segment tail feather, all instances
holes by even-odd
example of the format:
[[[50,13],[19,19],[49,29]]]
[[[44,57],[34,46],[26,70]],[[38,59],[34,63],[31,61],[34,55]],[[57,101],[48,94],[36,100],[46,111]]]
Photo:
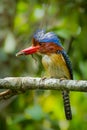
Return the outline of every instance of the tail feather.
[[[64,106],[65,114],[67,120],[71,120],[72,118],[72,114],[70,105],[69,92],[67,91],[62,91],[63,97]]]

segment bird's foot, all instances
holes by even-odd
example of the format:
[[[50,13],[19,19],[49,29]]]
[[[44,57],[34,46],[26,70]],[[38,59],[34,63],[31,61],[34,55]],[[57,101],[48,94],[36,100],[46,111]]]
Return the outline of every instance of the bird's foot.
[[[45,76],[41,78],[41,80],[50,79],[51,78],[55,78],[51,76],[50,78],[50,76],[48,77]]]
[[[60,78],[60,81],[67,79],[65,78]]]
[[[48,78],[45,76],[41,78],[42,81]]]

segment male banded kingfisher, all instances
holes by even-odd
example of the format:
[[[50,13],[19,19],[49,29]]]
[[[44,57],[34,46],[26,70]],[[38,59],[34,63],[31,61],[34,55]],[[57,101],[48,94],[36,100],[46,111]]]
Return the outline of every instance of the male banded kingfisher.
[[[60,41],[58,37],[55,33],[51,32],[47,32],[47,33],[43,30],[38,30],[33,36],[33,43],[31,47],[27,48],[22,50],[16,54],[17,56],[22,55],[27,55],[35,53],[39,54],[38,53],[38,51],[41,55],[42,53],[42,63],[45,69],[48,73],[50,77],[62,79],[73,79],[72,67],[71,62],[66,52],[62,46]],[[71,120],[72,118],[72,114],[70,104],[69,93],[70,92],[66,90],[62,90],[64,106],[65,114],[67,120]]]

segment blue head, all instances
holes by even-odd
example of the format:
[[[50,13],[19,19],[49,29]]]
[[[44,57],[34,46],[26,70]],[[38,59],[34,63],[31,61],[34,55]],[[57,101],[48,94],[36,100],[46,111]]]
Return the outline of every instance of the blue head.
[[[38,51],[41,53],[47,54],[48,53],[55,53],[59,50],[62,50],[63,48],[59,39],[55,33],[51,32],[45,33],[45,31],[43,30],[37,30],[33,37],[33,44],[34,46],[38,46],[39,44],[40,47]]]
[[[55,53],[59,51],[59,50],[63,50],[63,48],[60,42],[58,37],[57,36],[57,35],[52,32],[45,33],[45,31],[43,30],[40,30],[36,31],[36,32],[33,37],[33,45],[30,47],[20,51],[21,52],[17,53],[17,57],[19,55],[26,54],[24,55],[32,54],[38,52],[42,53],[43,54]]]
[[[45,31],[43,30],[37,30],[33,37],[35,40],[41,43],[52,43],[57,44],[57,45],[62,47],[61,43],[58,37],[55,33],[51,32],[45,33]]]

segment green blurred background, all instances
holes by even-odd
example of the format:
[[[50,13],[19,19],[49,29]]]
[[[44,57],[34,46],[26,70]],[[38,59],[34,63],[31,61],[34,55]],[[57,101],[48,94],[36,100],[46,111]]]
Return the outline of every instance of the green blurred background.
[[[33,33],[39,28],[44,28],[48,31],[54,31],[59,37],[64,46],[68,53],[72,62],[73,67],[74,79],[81,80],[87,80],[87,44],[86,40],[87,36],[87,0],[43,0],[45,1],[39,0],[0,0],[0,78],[16,76],[25,76],[44,77],[44,69],[41,63],[41,56],[34,55],[35,60],[30,56],[16,58],[15,54],[20,50],[31,45]],[[5,101],[0,101],[0,130],[58,130],[87,130],[87,94],[78,92],[70,92],[73,115],[72,121],[66,121],[64,113],[61,93],[57,91],[42,91],[38,90],[36,91],[28,91],[27,93],[12,97],[12,98]]]

